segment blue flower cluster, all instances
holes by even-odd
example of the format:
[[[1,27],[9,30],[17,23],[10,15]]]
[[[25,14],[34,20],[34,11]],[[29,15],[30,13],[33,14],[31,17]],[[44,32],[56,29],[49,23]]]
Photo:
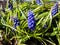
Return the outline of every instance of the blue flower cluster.
[[[8,7],[11,11],[13,9],[13,5],[10,3],[9,3]]]
[[[58,14],[58,1],[53,7],[51,11],[52,16],[54,16],[57,12]]]
[[[29,30],[30,28],[32,32],[35,28],[36,24],[34,16],[34,14],[30,9],[28,12],[28,24]]]
[[[18,18],[14,18],[13,23],[14,21],[14,26],[13,27],[15,28],[20,25]]]
[[[43,4],[42,3],[41,0],[36,0],[36,4],[39,5]]]

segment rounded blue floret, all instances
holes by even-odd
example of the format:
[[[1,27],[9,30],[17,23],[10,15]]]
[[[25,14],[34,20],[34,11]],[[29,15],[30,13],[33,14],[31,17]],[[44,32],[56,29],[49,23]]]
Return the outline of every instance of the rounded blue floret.
[[[58,3],[56,3],[53,7],[51,11],[53,11],[51,13],[53,17],[57,12],[58,14]]]
[[[36,4],[39,5],[43,4],[42,3],[41,0],[36,0]]]
[[[31,28],[31,31],[35,29],[36,24],[34,16],[34,14],[30,9],[28,12],[28,26],[30,30]]]
[[[10,3],[8,6],[11,11],[13,9],[13,5]]]
[[[13,23],[14,21],[14,26],[13,27],[15,28],[20,25],[19,22],[18,18],[14,18]]]

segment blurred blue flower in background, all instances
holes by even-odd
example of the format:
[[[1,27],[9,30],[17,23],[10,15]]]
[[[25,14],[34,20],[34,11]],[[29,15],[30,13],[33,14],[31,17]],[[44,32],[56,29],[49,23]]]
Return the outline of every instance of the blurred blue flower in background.
[[[34,16],[34,14],[30,9],[28,12],[28,24],[29,30],[30,28],[32,32],[35,28],[36,24]]]
[[[58,14],[58,1],[53,7],[51,11],[52,16],[54,16],[57,12]]]
[[[19,21],[17,17],[16,16],[13,20],[14,24],[13,27],[15,28],[20,25]]]
[[[43,4],[42,3],[41,0],[36,0],[36,4],[39,5]]]
[[[11,11],[13,9],[13,5],[10,3],[9,3],[8,7]]]

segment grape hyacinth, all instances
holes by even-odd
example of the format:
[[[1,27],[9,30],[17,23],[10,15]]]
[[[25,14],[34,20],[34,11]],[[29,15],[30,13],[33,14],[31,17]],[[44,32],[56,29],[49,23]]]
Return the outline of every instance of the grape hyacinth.
[[[42,3],[41,0],[36,0],[36,4],[39,5],[43,4]]]
[[[14,23],[13,27],[15,28],[20,25],[19,22],[18,18],[16,16],[13,21]]]
[[[36,24],[34,16],[34,14],[30,9],[28,12],[28,24],[29,30],[30,28],[32,32],[35,28]]]
[[[8,7],[11,11],[13,9],[13,5],[10,3],[9,3]]]
[[[56,3],[53,7],[51,11],[52,16],[54,16],[57,12],[58,14],[58,3]]]

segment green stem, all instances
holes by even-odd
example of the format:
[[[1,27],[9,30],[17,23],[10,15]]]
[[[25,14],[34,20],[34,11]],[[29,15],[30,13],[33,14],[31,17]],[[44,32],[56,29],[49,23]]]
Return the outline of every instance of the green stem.
[[[57,34],[56,36],[59,44],[60,45],[60,35]]]
[[[46,39],[43,39],[53,45],[57,45],[56,44]]]
[[[26,19],[27,19],[25,15],[22,11],[20,7],[19,8],[20,12],[21,10],[22,16]]]

